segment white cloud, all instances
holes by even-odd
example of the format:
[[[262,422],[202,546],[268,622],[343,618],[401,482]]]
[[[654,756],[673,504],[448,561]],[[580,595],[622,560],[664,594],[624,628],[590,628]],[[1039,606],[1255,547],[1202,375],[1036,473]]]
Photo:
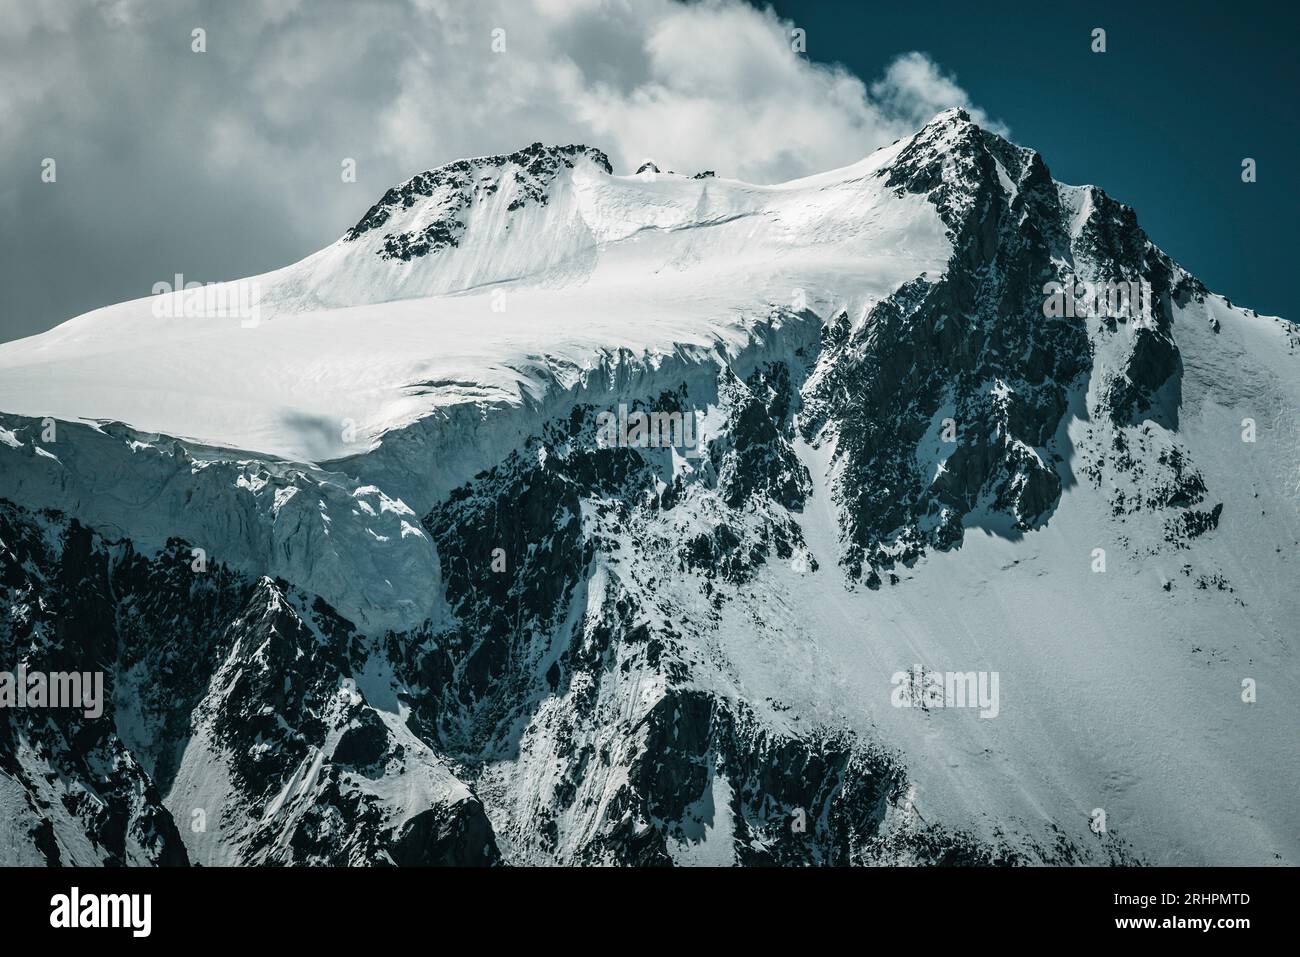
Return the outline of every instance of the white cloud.
[[[927,117],[950,107],[961,107],[966,109],[977,124],[1004,135],[1009,132],[1001,122],[992,119],[982,110],[972,104],[964,90],[957,84],[955,78],[942,73],[934,62],[922,53],[910,52],[893,59],[881,79],[872,84],[871,95],[881,108],[896,115],[911,117]]]
[[[791,24],[741,2],[713,2],[685,5],[665,0],[585,6],[578,11],[539,0],[528,15],[514,2],[478,4],[470,16],[452,15],[456,30],[432,29],[455,38],[443,48],[405,62],[399,92],[385,112],[385,147],[395,155],[451,156],[510,148],[532,140],[576,140],[604,148],[621,171],[653,156],[661,167],[691,171],[707,167],[743,179],[769,183],[849,163],[909,132],[950,105],[973,108],[966,93],[925,55],[914,51],[898,58],[870,88],[841,67],[817,64],[791,51]],[[506,53],[491,54],[488,39],[494,26],[506,30]]]

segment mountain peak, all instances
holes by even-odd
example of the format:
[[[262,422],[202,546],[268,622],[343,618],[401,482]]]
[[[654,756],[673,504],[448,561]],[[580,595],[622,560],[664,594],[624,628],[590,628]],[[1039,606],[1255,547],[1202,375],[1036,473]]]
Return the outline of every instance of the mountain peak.
[[[963,107],[951,107],[936,114],[925,126],[942,126],[966,124],[975,124],[970,115]]]

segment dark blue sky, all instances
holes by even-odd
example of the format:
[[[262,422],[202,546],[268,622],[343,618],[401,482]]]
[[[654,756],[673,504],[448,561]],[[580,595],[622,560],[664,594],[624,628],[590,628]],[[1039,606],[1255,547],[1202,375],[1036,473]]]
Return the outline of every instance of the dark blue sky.
[[[1279,2],[1261,4],[1220,2],[1031,4],[932,0],[926,3],[826,2],[774,3],[776,11],[807,30],[808,56],[825,62],[838,61],[869,83],[892,56],[913,49],[928,53],[968,91],[973,102],[1010,126],[1013,141],[1040,151],[1056,179],[1073,184],[1094,184],[1133,207],[1152,240],[1215,291],[1264,313],[1300,320],[1295,288],[1300,214],[1296,175],[1300,146],[1298,127],[1300,4]],[[1107,30],[1107,53],[1095,55],[1089,48],[1094,26]],[[1249,156],[1258,162],[1258,182],[1243,184],[1240,161]]]

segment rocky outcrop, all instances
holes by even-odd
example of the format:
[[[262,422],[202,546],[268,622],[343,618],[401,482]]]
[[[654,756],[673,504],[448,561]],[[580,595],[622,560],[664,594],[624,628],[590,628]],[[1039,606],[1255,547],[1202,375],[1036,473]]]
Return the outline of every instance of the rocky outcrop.
[[[417,205],[426,208],[425,223],[417,230],[387,232],[379,256],[406,262],[459,245],[466,227],[462,213],[475,201],[488,198],[507,185],[514,191],[506,210],[513,212],[532,204],[547,205],[550,184],[562,169],[572,169],[577,157],[585,158],[611,173],[608,158],[599,150],[576,145],[549,147],[537,143],[510,154],[456,161],[420,174],[390,190],[345,234],[344,241],[353,241],[373,230],[383,229],[398,210],[408,210]]]

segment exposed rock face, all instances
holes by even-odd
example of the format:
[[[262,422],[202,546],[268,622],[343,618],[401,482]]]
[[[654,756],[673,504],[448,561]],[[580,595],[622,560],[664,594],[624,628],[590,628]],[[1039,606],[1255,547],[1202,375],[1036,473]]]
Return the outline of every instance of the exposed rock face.
[[[527,859],[636,864],[672,863],[676,845],[686,845],[717,782],[724,780],[730,807],[708,807],[707,819],[735,814],[744,827],[735,837],[743,862],[847,861],[865,855],[881,821],[884,796],[902,777],[888,757],[847,740],[773,733],[739,700],[696,690],[701,662],[680,628],[695,628],[665,590],[686,590],[707,609],[776,553],[789,557],[798,529],[782,501],[798,505],[807,476],[790,452],[788,372],[766,368],[750,378],[767,403],[728,372],[719,388],[729,426],[690,479],[673,478],[636,449],[596,447],[591,410],[579,408],[565,425],[459,491],[426,519],[448,571],[448,597],[461,625],[413,665],[429,692],[412,703],[433,734],[466,765],[487,755],[518,755],[511,779],[499,782],[485,766],[482,788],[503,792],[509,811],[499,823],[514,855]],[[670,530],[683,510],[706,508],[717,518],[712,532],[685,539]],[[790,816],[801,807],[811,820],[809,840],[791,840]],[[503,548],[496,572],[487,544]]]
[[[25,838],[36,854],[17,857],[19,861],[63,866],[83,863],[181,865],[188,862],[186,849],[154,779],[116,733],[110,719],[116,682],[105,664],[118,658],[123,639],[113,624],[119,609],[114,570],[120,564],[134,568],[136,584],[155,595],[168,589],[164,558],[156,575],[125,546],[109,550],[80,524],[59,522],[59,516],[30,514],[7,502],[0,502],[0,589],[6,611],[0,631],[0,656],[9,671],[24,666],[29,672],[102,674],[104,715],[90,716],[81,708],[40,709],[8,707],[0,711],[0,769],[4,775],[5,807],[13,811],[8,847]],[[200,596],[190,612],[201,619],[209,610]]]
[[[466,226],[463,215],[472,203],[490,197],[506,186],[515,191],[506,209],[512,213],[531,204],[547,205],[549,188],[560,170],[573,167],[576,157],[584,157],[610,173],[609,159],[599,150],[581,146],[546,147],[537,143],[511,154],[457,161],[420,174],[400,186],[392,188],[344,236],[350,242],[373,230],[384,228],[399,210],[409,210],[419,204],[425,224],[417,229],[386,233],[380,255],[386,259],[410,260],[459,245]]]
[[[111,543],[58,513],[34,514],[0,501],[0,584],[8,613],[0,633],[0,656],[31,671],[103,673],[105,685],[104,715],[92,719],[73,709],[5,709],[0,727],[0,761],[6,774],[22,788],[29,812],[18,819],[47,864],[297,863],[302,864],[493,863],[498,857],[482,807],[427,748],[407,734],[390,732],[351,679],[377,649],[318,599],[309,613],[285,582],[250,581],[219,565],[196,572],[188,546],[176,540],[154,559],[144,559],[126,542]],[[421,793],[414,803],[390,801],[387,789],[406,780]],[[229,845],[204,861],[209,834],[220,834]]]
[[[1175,312],[1209,294],[1152,245],[1129,210],[1095,189],[1057,185],[1039,156],[983,131],[957,110],[926,126],[877,176],[898,196],[924,195],[947,227],[953,255],[942,274],[919,274],[858,315],[839,309],[818,317],[777,307],[763,349],[682,352],[642,378],[609,368],[605,393],[584,382],[512,442],[493,434],[487,411],[463,441],[506,450],[414,511],[395,493],[361,480],[364,464],[336,461],[339,472],[228,457],[117,426],[66,426],[59,445],[42,445],[38,420],[0,415],[0,668],[104,672],[106,701],[102,720],[71,711],[0,710],[0,858],[67,864],[495,865],[500,863],[979,864],[1130,862],[1137,857],[1122,838],[1069,820],[1000,820],[992,833],[924,817],[914,803],[913,756],[873,730],[754,693],[721,635],[741,622],[763,655],[781,657],[785,575],[816,575],[828,603],[858,586],[910,588],[898,575],[931,552],[959,549],[972,527],[1013,538],[1050,525],[1071,482],[1101,491],[1115,521],[1150,516],[1163,535],[1126,540],[1133,553],[1184,553],[1232,515],[1178,434],[1185,360],[1175,339]],[[406,262],[459,246],[466,208],[510,189],[507,214],[546,203],[558,176],[581,159],[610,170],[597,150],[533,146],[514,154],[450,164],[389,191],[345,237],[386,230],[379,256]],[[1148,283],[1153,309],[1148,317],[1048,314],[1044,286],[1075,281]],[[600,416],[620,406],[697,423],[697,445],[604,441]],[[1227,579],[1184,564],[1181,574],[1203,592],[1232,591]],[[814,555],[812,510],[829,513],[837,541]],[[410,431],[401,482],[417,485],[420,446]],[[393,224],[417,205],[425,215],[418,229]]]
[[[1074,394],[1087,391],[1098,349],[1118,357],[1097,388],[1093,412],[1109,423],[1097,436],[1122,448],[1128,429],[1168,408],[1175,417],[1181,361],[1170,330],[1170,299],[1205,293],[1150,243],[1131,210],[1088,186],[1081,216],[1075,189],[1056,185],[1038,153],[1011,145],[967,122],[958,110],[955,125],[933,125],[914,138],[882,175],[895,190],[925,193],[949,228],[955,254],[943,276],[917,278],[855,322],[841,313],[827,326],[824,352],[805,390],[807,408],[800,425],[810,442],[833,440],[842,466],[835,491],[844,504],[847,548],[842,560],[852,576],[876,583],[879,570],[914,561],[928,547],[948,549],[962,541],[964,525],[1006,517],[1019,532],[1041,527],[1062,493],[1058,467],[1068,453],[1057,434]],[[1045,313],[1044,288],[1079,276],[1093,282],[1147,282],[1155,308],[1148,320],[1121,331],[1114,318],[1093,320]],[[1123,457],[1110,460],[1111,469],[1125,470]],[[1173,496],[1160,505],[1180,504]]]
[[[829,432],[843,461],[837,492],[844,502],[848,546],[843,561],[855,577],[916,559],[926,546],[947,548],[961,542],[963,521],[977,511],[1004,514],[1021,530],[1034,529],[1046,519],[1060,494],[1054,437],[1077,381],[1091,367],[1089,337],[1080,322],[1043,316],[1043,283],[1059,276],[1054,262],[1071,255],[1056,188],[1037,153],[1012,147],[972,125],[936,126],[916,137],[887,171],[888,184],[899,191],[925,192],[951,230],[954,258],[944,276],[912,281],[856,323],[841,315],[829,328],[829,341],[807,391],[809,410],[802,423],[805,436],[815,441]],[[1010,194],[1000,186],[999,175],[1013,182]]]

